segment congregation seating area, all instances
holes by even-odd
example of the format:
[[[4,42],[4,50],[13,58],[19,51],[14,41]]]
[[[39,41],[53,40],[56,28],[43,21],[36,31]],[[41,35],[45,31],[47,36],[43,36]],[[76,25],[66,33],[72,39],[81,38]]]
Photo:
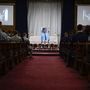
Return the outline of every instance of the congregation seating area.
[[[12,43],[8,42],[1,42],[0,45],[0,76],[2,76],[7,73],[7,72],[13,68],[18,64],[24,60],[24,59],[28,54],[28,45],[27,44],[22,42],[23,43],[19,42],[21,43],[17,43],[11,42]]]
[[[71,42],[67,41],[69,42],[64,42],[62,41],[60,45],[61,45],[60,48],[60,53],[62,57],[63,59],[64,57],[64,61],[67,67],[71,67],[76,70],[76,71],[80,73],[80,75],[85,76],[87,78],[89,86],[88,84],[89,88],[90,86],[90,41],[82,42]]]

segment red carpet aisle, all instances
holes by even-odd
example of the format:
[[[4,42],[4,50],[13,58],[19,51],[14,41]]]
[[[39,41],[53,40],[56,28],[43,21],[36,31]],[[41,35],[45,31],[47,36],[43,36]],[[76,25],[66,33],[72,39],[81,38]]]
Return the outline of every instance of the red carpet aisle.
[[[78,74],[72,69],[65,67],[63,60],[60,59],[59,56],[33,56],[32,60],[26,59],[28,60],[26,60],[22,63],[17,66],[5,76],[4,77],[0,79],[0,90],[88,90],[87,87],[87,82],[80,77],[79,74]]]

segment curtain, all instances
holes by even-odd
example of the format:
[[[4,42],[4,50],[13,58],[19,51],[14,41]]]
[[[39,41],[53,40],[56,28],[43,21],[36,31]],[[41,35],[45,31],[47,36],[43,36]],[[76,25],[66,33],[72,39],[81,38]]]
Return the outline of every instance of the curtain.
[[[29,2],[28,7],[28,27],[29,37],[32,36],[40,36],[41,34],[41,32],[42,28],[46,27],[49,32],[50,36],[56,35],[58,38],[58,43],[60,42],[61,30],[61,6],[60,2]]]

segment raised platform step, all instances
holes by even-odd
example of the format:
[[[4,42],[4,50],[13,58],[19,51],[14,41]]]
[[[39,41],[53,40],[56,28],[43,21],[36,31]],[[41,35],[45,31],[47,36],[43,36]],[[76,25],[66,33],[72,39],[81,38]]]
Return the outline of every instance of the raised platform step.
[[[38,48],[40,49],[36,48],[32,50],[32,55],[37,56],[59,56],[60,55],[59,52],[59,48],[52,49],[46,48]]]
[[[59,56],[59,52],[33,52],[32,55],[37,56]]]
[[[59,52],[59,49],[33,49],[33,52]]]

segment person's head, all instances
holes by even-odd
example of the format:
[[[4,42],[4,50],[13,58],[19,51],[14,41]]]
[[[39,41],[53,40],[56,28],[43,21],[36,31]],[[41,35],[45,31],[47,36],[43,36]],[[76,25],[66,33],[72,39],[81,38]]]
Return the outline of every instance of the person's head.
[[[15,31],[14,30],[13,35],[17,35],[18,33],[19,32]]]
[[[84,28],[83,27],[80,23],[77,27],[77,30],[80,31]]]
[[[84,31],[86,34],[90,34],[90,26],[88,25],[87,24]]]
[[[46,27],[45,29],[44,27],[42,30],[43,33],[46,33],[47,31]]]
[[[68,32],[64,32],[64,37],[68,37]]]
[[[27,33],[24,32],[23,35],[23,37],[27,37],[28,36]]]
[[[71,36],[73,35],[73,32],[69,32],[68,35]]]

